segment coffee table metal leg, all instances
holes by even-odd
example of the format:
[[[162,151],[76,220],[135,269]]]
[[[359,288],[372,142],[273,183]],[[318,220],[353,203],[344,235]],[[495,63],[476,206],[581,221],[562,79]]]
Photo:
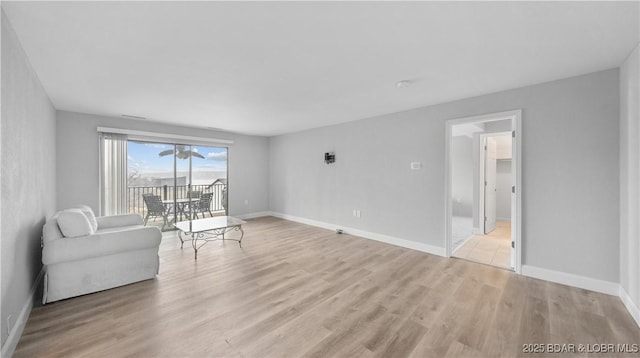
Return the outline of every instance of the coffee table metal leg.
[[[197,243],[197,235],[194,233],[192,233],[192,245],[194,249],[194,255],[196,261],[197,259],[198,248]]]
[[[178,230],[178,235],[181,242],[181,250],[183,247],[184,241],[182,237],[182,231]]]

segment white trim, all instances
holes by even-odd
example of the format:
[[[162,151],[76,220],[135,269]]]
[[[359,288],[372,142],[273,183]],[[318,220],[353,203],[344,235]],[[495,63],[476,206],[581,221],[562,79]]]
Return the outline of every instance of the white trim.
[[[622,301],[624,305],[635,321],[640,328],[640,309],[636,306],[631,298],[627,292],[621,284],[619,290],[619,296]]]
[[[515,175],[515,205],[512,205],[512,213],[515,213],[512,218],[512,239],[515,243],[515,267],[513,268],[516,273],[521,273],[522,267],[522,247],[521,238],[522,218],[521,214],[522,210],[522,183],[521,170],[522,164],[521,147],[522,129],[521,131],[522,109],[508,111],[461,118],[446,120],[445,125],[445,194],[445,245],[445,257],[450,257],[452,253],[451,223],[452,209],[451,200],[452,196],[451,189],[451,140],[452,126],[458,124],[480,122],[490,122],[500,120],[509,119],[513,122],[511,127],[516,133],[512,147],[512,156],[515,166],[515,170],[512,170],[512,175]],[[483,219],[479,217],[480,230],[483,228],[482,221]]]
[[[161,139],[167,139],[171,140],[186,141],[177,144],[206,143],[231,145],[235,143],[233,140],[222,139],[202,137],[180,135],[163,133],[143,131],[116,128],[102,127],[97,127],[97,131],[100,132],[120,134],[124,134],[130,136],[138,137],[141,139],[147,138],[156,140]]]
[[[535,278],[575,287],[616,296],[618,296],[620,291],[618,283],[596,279],[592,278],[568,273],[546,269],[534,266],[526,265],[522,265],[522,275],[529,277]]]
[[[382,234],[365,231],[340,225],[332,224],[309,219],[276,212],[270,212],[271,216],[283,219],[334,231],[337,229],[342,229],[344,233],[393,245],[418,251],[440,256],[444,256],[445,251],[444,248],[390,236]]]
[[[271,212],[267,211],[261,211],[263,212],[246,213],[248,214],[232,215],[235,217],[242,220],[258,218],[261,217],[272,216]]]
[[[513,110],[474,116],[453,119],[446,121],[452,125],[459,124],[477,122],[490,122],[502,120],[507,119],[513,119],[514,116],[521,116],[521,109],[516,109],[518,110]]]
[[[271,215],[275,217],[304,224],[321,228],[334,231],[339,228],[345,230],[344,233],[348,229],[338,225],[336,225],[322,222],[311,219],[304,218],[282,213],[276,212],[271,212]]]
[[[485,146],[487,146],[487,140],[482,134],[478,134],[478,144],[479,146],[477,156],[478,163],[476,167],[478,169],[476,185],[478,189],[478,206],[476,209],[478,213],[478,223],[481,236],[486,234],[485,205],[485,194],[486,168],[485,170],[486,162],[486,153]]]
[[[446,257],[451,257],[453,251],[452,226],[453,209],[452,200],[452,167],[451,163],[452,149],[452,121],[447,121],[445,124],[445,171],[444,169],[445,177],[444,183],[445,217],[445,232],[444,255]]]
[[[43,265],[29,292],[29,297],[24,304],[10,331],[7,339],[2,347],[0,356],[5,357],[10,357],[12,356],[24,330],[32,309],[36,300],[35,294],[37,289],[45,274],[45,269]]]
[[[467,238],[457,247],[452,248],[452,255],[456,253],[455,252],[471,240],[475,235],[474,233]]]
[[[511,207],[512,214],[511,223],[512,237],[515,237],[516,254],[515,271],[517,273],[521,273],[522,259],[522,192],[522,110],[516,110],[513,123],[515,134],[515,138],[512,138],[512,176],[515,176],[515,197]],[[515,169],[514,166],[514,160],[515,162]]]

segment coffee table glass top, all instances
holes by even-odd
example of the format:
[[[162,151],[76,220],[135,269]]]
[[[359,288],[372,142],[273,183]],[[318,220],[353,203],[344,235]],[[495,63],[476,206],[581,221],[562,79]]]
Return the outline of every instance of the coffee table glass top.
[[[228,216],[221,216],[215,217],[202,219],[198,219],[183,221],[174,224],[175,227],[180,230],[187,233],[195,233],[214,230],[237,226],[240,226],[246,223],[245,221],[232,217]]]

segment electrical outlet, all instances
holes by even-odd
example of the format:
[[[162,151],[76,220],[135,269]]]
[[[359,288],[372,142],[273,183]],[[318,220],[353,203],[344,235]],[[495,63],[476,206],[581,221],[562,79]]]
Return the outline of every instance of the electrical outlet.
[[[353,212],[353,216],[357,218],[360,218],[361,217],[361,213],[360,210],[356,209],[354,209]]]
[[[245,199],[244,203],[246,206],[249,205],[249,200],[247,199]]]

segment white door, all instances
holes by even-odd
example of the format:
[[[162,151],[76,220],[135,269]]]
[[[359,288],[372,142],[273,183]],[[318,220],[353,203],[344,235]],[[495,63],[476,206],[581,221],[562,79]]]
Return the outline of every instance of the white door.
[[[486,154],[485,157],[485,205],[485,234],[487,234],[494,230],[496,226],[496,167],[497,149],[496,140],[491,137],[487,137],[485,145]]]
[[[511,141],[512,154],[511,181],[512,186],[511,195],[511,236],[511,259],[510,261],[512,269],[516,270],[516,252],[515,248],[516,232],[516,199],[517,199],[515,191],[516,175],[516,160],[517,156],[515,151],[516,149],[515,138],[512,138]]]

